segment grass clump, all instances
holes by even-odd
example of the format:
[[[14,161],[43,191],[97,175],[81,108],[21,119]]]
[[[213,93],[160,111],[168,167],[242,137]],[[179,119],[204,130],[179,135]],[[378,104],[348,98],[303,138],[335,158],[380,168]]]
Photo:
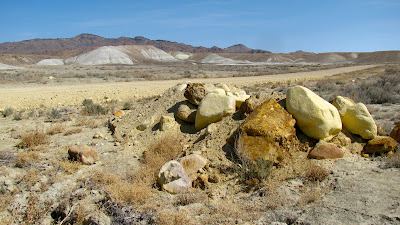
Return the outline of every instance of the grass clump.
[[[46,131],[46,134],[49,135],[53,135],[61,133],[65,132],[64,131],[64,126],[62,124],[58,124],[54,126],[53,126]]]
[[[84,106],[93,105],[94,103],[92,99],[85,99],[82,101],[82,105]]]
[[[306,166],[305,176],[309,181],[314,182],[320,182],[324,180],[329,176],[330,172],[324,168],[312,162],[311,161],[307,167]]]
[[[15,113],[13,117],[13,120],[19,121],[23,119],[23,113],[21,112],[17,112],[19,113]]]
[[[34,151],[31,151],[27,152],[23,152],[19,153],[16,159],[16,163],[15,161],[16,166],[20,168],[24,168],[30,166],[36,161],[39,159],[39,153]]]
[[[64,136],[68,136],[74,134],[76,134],[82,132],[82,128],[75,128],[73,129],[67,130],[64,134]]]
[[[30,149],[40,145],[48,144],[50,140],[49,136],[46,134],[40,131],[33,131],[35,132],[28,133],[23,136],[22,136],[21,140],[16,146],[19,148],[26,148]]]
[[[387,158],[387,167],[390,168],[400,168],[400,152],[398,151],[395,152],[395,153]]]

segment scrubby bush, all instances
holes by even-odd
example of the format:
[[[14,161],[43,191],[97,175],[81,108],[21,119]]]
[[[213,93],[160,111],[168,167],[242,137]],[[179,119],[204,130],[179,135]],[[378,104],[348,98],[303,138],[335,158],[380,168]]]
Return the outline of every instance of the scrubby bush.
[[[22,148],[32,148],[37,146],[40,145],[49,143],[50,139],[45,133],[39,131],[35,131],[22,136],[20,143],[17,144],[17,147]]]
[[[104,107],[98,104],[91,104],[84,106],[81,111],[82,114],[85,115],[90,115],[88,116],[97,115],[102,115],[106,114],[107,111],[106,110]]]
[[[22,112],[17,112],[19,113],[15,113],[13,117],[13,121],[14,120],[18,121],[23,119],[23,115]]]
[[[3,113],[2,113],[4,117],[7,117],[13,114],[13,109],[12,108],[8,108],[4,110]]]
[[[133,108],[132,103],[128,102],[125,102],[122,109],[125,110],[131,110]]]
[[[82,101],[82,105],[85,106],[92,105],[94,103],[92,99],[85,99]]]
[[[54,108],[48,113],[48,117],[52,119],[60,119],[62,116],[61,112],[55,108]]]

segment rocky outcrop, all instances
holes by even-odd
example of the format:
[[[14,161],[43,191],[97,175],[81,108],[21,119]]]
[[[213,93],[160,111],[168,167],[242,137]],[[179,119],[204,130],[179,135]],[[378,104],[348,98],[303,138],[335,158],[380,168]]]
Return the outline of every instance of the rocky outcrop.
[[[338,110],[334,106],[323,99],[310,90],[302,86],[294,86],[296,87],[289,88],[287,92],[286,105],[288,112],[291,113],[296,120],[299,128],[309,137],[317,139],[328,140],[340,132],[342,128],[342,124]]]
[[[70,159],[78,161],[84,164],[89,165],[93,164],[97,161],[99,160],[99,156],[96,150],[96,149],[93,148],[86,145],[74,145],[69,148],[68,152]]]
[[[257,104],[256,103],[256,98],[252,96],[252,97],[249,98],[245,100],[246,101],[242,103],[239,109],[239,112],[244,116],[242,117],[247,117],[249,114],[253,112]]]
[[[168,192],[173,194],[184,193],[190,190],[192,184],[190,179],[186,173],[182,165],[178,162],[174,160],[171,160],[163,165],[161,168],[157,177],[158,178],[158,182],[162,188]]]
[[[374,139],[377,135],[377,127],[373,119],[365,105],[362,103],[357,103],[352,106],[348,107],[345,114],[342,118],[343,126],[349,131],[354,134],[359,134],[362,138],[367,139]]]
[[[400,122],[398,122],[392,130],[390,134],[390,138],[391,137],[398,142],[400,142]]]
[[[379,136],[375,138],[369,141],[368,141],[367,145],[365,145],[363,150],[362,153],[364,154],[385,153],[393,151],[396,147],[397,146],[397,142],[393,138],[384,136]]]
[[[196,114],[195,124],[195,128],[198,130],[205,128],[209,124],[220,121],[224,117],[233,114],[235,111],[235,107],[236,103],[234,99],[228,96],[221,95],[210,93],[204,97],[200,104]]]
[[[308,158],[319,159],[329,159],[342,158],[344,155],[343,151],[339,148],[333,144],[325,142],[325,141],[321,140],[310,152],[309,151]]]
[[[184,95],[191,103],[195,105],[199,105],[201,101],[205,96],[206,95],[206,91],[203,84],[197,83],[190,84],[192,83],[188,84],[185,90]]]
[[[237,147],[238,153],[243,155],[254,161],[260,158],[268,160],[274,160],[275,162],[279,162],[289,155],[289,153],[292,149],[296,149],[294,146],[298,144],[295,128],[294,128],[296,121],[286,110],[284,110],[274,99],[270,99],[257,107],[248,117],[240,129],[241,133],[240,139]]]

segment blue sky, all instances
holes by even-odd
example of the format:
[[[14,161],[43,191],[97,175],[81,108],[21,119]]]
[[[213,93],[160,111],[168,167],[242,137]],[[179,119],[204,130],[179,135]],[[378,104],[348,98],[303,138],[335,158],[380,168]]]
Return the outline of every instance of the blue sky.
[[[110,38],[143,36],[152,39],[160,39],[181,42],[192,45],[209,47],[213,46],[226,47],[240,43],[252,48],[268,50],[274,52],[289,52],[300,50],[318,52],[333,52],[354,51],[358,52],[388,50],[400,50],[400,0],[341,0],[329,1],[285,0],[279,1],[259,0],[195,1],[127,0],[105,1],[77,0],[0,0],[0,42],[18,41],[37,38],[61,38],[72,37],[82,33],[90,33]]]

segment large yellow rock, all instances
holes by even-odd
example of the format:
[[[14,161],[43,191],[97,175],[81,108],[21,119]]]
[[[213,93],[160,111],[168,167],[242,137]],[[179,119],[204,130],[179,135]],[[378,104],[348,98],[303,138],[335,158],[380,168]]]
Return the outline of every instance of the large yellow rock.
[[[312,138],[325,140],[329,140],[340,132],[342,128],[342,122],[338,110],[331,104],[320,97],[310,90],[302,86],[294,86],[296,87],[289,88],[287,92],[286,105],[288,112],[296,119],[298,127],[308,136]]]
[[[290,150],[296,149],[295,147],[298,143],[294,126],[296,122],[290,114],[285,110],[273,99],[270,99],[257,107],[255,109],[247,118],[245,122],[240,128],[241,134],[240,140],[237,147],[239,154],[242,154],[255,162],[259,158],[263,158],[267,160],[274,160],[275,162],[279,162],[289,155]]]
[[[235,108],[236,104],[235,99],[228,96],[215,94],[216,93],[209,93],[204,97],[200,103],[199,107],[196,114],[195,124],[195,128],[198,130],[202,129],[208,126],[209,124],[220,121],[222,118],[235,113]]]
[[[365,105],[362,103],[357,103],[347,109],[345,114],[342,118],[343,126],[349,131],[354,134],[359,134],[362,138],[367,139],[373,139],[378,136],[377,135],[377,127],[373,119]]]
[[[348,108],[354,105],[355,103],[354,101],[349,98],[340,96],[337,96],[334,100],[332,104],[337,108],[340,115],[342,117],[344,116]]]

